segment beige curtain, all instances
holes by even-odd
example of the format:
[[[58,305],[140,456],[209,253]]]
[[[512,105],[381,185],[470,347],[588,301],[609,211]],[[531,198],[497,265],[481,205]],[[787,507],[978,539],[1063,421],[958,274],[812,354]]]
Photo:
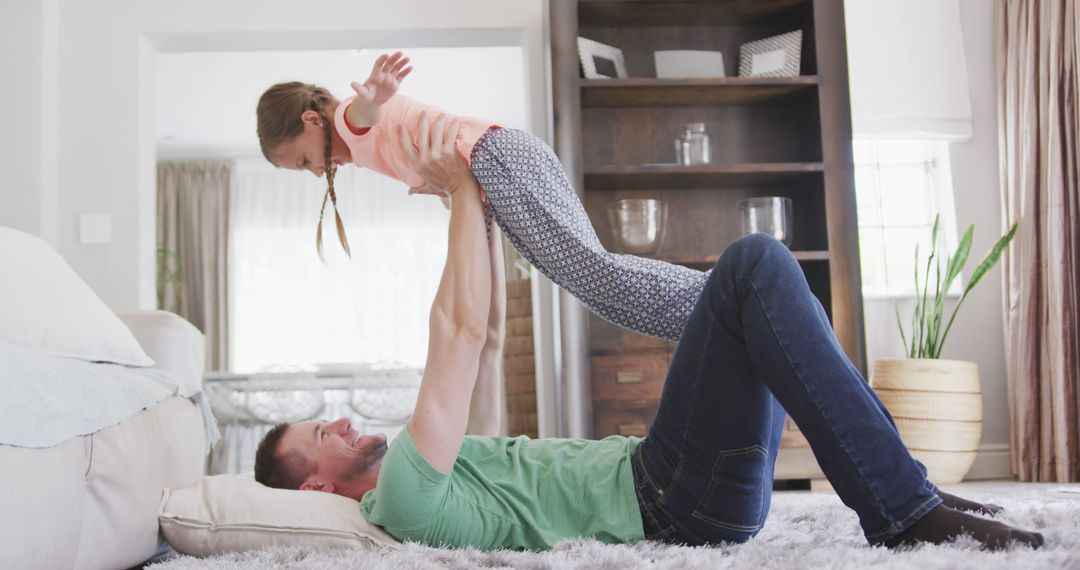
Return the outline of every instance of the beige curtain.
[[[227,302],[228,276],[227,272],[229,201],[232,167],[231,162],[204,161],[200,162],[162,162],[158,164],[157,183],[158,296],[160,308],[173,311],[191,322],[205,334],[207,345],[207,366],[209,370],[228,370],[228,307]]]
[[[1020,223],[1015,244],[1004,263],[1012,465],[1021,481],[1080,481],[1080,416],[1077,409],[1080,396],[1080,189],[1077,137],[1080,121],[1078,104],[1080,48],[1077,39],[1080,17],[1074,0],[998,0],[996,6],[997,68],[1000,163],[1004,221]]]

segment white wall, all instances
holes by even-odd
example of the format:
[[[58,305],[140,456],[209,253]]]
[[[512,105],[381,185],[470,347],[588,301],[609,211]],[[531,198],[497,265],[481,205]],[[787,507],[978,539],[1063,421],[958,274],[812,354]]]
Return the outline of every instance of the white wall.
[[[42,53],[40,42],[43,26],[42,5],[33,0],[13,0],[0,3],[0,69],[4,78],[4,88],[0,90],[0,120],[8,134],[0,139],[0,171],[5,173],[4,183],[0,188],[0,224],[37,234],[40,226],[40,194],[26,190],[39,187],[41,174],[39,166],[41,133],[38,126],[41,114],[40,94],[42,81],[40,69]]]
[[[952,144],[950,157],[958,234],[975,224],[972,252],[962,277],[965,284],[978,262],[1003,232],[998,181],[997,128],[993,33],[993,3],[982,0],[960,0],[960,14],[972,111],[972,136],[969,141]],[[975,361],[979,366],[984,402],[984,424],[980,451],[968,479],[1011,478],[1008,457],[1009,434],[1006,389],[1002,303],[1001,271],[999,266],[985,276],[964,302],[944,347],[942,358]],[[895,323],[893,300],[868,300],[865,305],[868,357],[872,367],[873,359],[904,357]],[[901,303],[901,314],[909,314],[913,303]],[[951,315],[956,299],[947,303],[946,316]]]
[[[51,242],[55,237],[55,178],[51,160],[55,155],[55,130],[48,127],[55,124],[48,115],[52,115],[51,105],[55,103],[55,77],[42,69],[55,68],[56,0],[6,0],[0,4],[0,75],[3,79],[3,87],[0,91],[0,123],[4,126],[5,136],[0,139],[0,172],[5,173],[0,189],[0,224],[38,235]]]
[[[961,16],[972,106],[973,136],[970,141],[952,145],[951,161],[958,228],[962,231],[970,224],[975,225],[971,259],[964,274],[965,282],[976,264],[1004,232],[998,176],[998,125],[997,121],[993,26],[993,3],[982,0],[961,0]],[[1005,362],[1004,356],[1005,344],[1002,304],[1002,274],[1000,264],[977,285],[965,301],[942,357],[972,360],[979,364],[984,400],[984,422],[981,452],[968,478],[1011,477],[1008,456],[1009,435]]]
[[[315,4],[281,0],[187,1],[131,0],[4,0],[0,29],[5,54],[0,61],[6,89],[0,90],[2,118],[19,136],[5,138],[1,163],[6,176],[0,195],[0,222],[46,236],[106,303],[115,310],[152,307],[154,300],[154,92],[156,55],[159,51],[261,49],[365,48],[367,44],[388,45],[388,38],[414,34],[413,41],[446,45],[463,36],[478,42],[524,45],[532,131],[547,135],[544,5],[542,0],[462,0],[447,2],[440,0],[329,0]],[[77,239],[77,216],[87,213],[110,213],[112,220],[112,241],[109,245],[82,246]]]

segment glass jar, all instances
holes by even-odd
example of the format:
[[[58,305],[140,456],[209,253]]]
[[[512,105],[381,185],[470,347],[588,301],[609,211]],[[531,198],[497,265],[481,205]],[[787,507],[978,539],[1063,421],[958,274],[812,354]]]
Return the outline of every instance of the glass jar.
[[[687,123],[685,130],[675,141],[676,155],[676,163],[683,165],[692,165],[707,164],[711,162],[711,158],[709,138],[705,131],[705,123]]]
[[[743,236],[755,233],[765,233],[772,236],[785,245],[790,247],[793,235],[793,203],[790,198],[777,196],[763,196],[739,201],[737,205],[740,217]]]

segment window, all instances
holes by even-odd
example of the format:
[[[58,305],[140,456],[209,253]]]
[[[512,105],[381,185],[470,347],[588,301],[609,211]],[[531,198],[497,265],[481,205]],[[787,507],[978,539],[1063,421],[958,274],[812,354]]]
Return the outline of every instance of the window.
[[[954,251],[957,242],[951,183],[948,142],[939,140],[855,139],[854,144],[854,161],[863,295],[868,298],[905,297],[915,295],[915,246],[919,248],[919,288],[923,288],[935,215],[941,214],[941,226],[938,246],[941,253]],[[958,278],[950,289],[950,294],[960,294],[961,284]],[[933,288],[934,275],[931,269],[930,282]]]

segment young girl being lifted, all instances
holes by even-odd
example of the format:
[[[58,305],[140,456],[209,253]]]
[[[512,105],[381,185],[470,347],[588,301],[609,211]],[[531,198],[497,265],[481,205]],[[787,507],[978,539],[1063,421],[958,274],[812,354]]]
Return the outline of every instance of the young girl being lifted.
[[[591,311],[618,325],[650,336],[677,340],[704,285],[706,273],[660,261],[606,252],[601,244],[582,205],[552,150],[539,138],[520,130],[504,128],[483,119],[460,117],[453,121],[459,132],[456,145],[483,190],[491,215],[511,243],[533,266],[584,303]],[[339,239],[347,252],[348,246],[336,207],[335,168],[348,163],[366,167],[410,185],[410,193],[441,194],[441,189],[431,188],[413,168],[401,145],[403,139],[414,140],[429,128],[442,128],[436,119],[443,111],[397,93],[400,83],[412,70],[408,58],[399,53],[379,56],[367,81],[351,83],[356,95],[340,102],[323,87],[297,82],[275,84],[261,96],[257,109],[257,130],[263,155],[277,167],[308,171],[327,178],[328,188],[323,198],[323,212],[329,202],[334,207]],[[320,216],[316,245],[321,248],[322,220]]]

